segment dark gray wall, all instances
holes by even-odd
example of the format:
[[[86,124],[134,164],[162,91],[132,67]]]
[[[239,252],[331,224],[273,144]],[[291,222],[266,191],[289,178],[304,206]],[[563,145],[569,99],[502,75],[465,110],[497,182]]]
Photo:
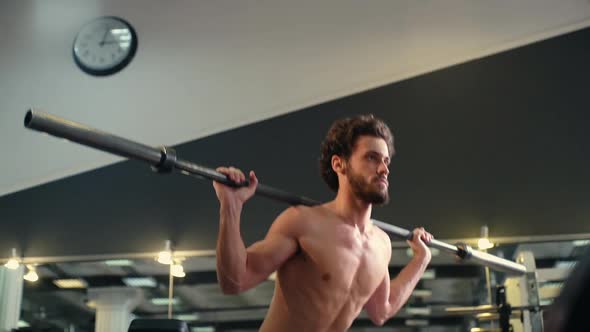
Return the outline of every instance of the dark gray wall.
[[[255,169],[262,183],[320,200],[328,200],[333,196],[323,184],[317,172],[318,146],[333,119],[359,113],[372,113],[387,121],[396,135],[397,154],[391,165],[391,204],[375,210],[373,217],[408,228],[423,224],[439,238],[476,237],[482,224],[489,225],[492,236],[531,235],[590,232],[590,151],[588,80],[590,76],[590,28],[580,31],[394,84],[188,143],[177,147],[179,157],[207,166],[231,164],[247,169]],[[8,254],[9,248],[16,246],[30,256],[158,251],[165,239],[172,238],[180,249],[214,249],[217,229],[218,206],[211,184],[177,174],[164,176],[151,173],[147,165],[134,161],[127,161],[0,198],[0,252]],[[263,198],[255,198],[247,204],[242,225],[245,240],[250,243],[263,236],[272,219],[286,206]]]

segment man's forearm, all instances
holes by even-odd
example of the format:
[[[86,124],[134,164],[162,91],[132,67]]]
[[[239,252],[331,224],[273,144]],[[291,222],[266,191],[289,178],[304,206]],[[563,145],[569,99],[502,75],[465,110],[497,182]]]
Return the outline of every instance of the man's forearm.
[[[392,316],[400,310],[402,306],[406,303],[412,292],[423,275],[424,272],[431,258],[427,258],[414,256],[410,261],[390,283],[390,293],[389,300],[390,308],[388,316]]]
[[[220,210],[220,226],[217,244],[217,254],[216,258],[218,278],[221,286],[224,291],[230,293],[234,293],[239,291],[241,280],[246,271],[246,262],[247,254],[245,246],[240,233],[240,217],[242,206],[240,205],[222,204]]]

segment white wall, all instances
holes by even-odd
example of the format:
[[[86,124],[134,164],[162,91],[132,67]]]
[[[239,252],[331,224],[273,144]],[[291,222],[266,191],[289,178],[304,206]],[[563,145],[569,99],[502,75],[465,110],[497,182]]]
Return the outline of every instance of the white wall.
[[[26,109],[33,107],[152,145],[173,145],[329,100],[556,35],[590,26],[590,2],[582,0],[411,1],[309,0],[291,1],[167,0],[85,0],[0,0],[0,195],[107,164],[119,159],[103,153],[61,141],[24,129],[22,123]],[[102,15],[121,16],[133,24],[139,36],[139,49],[133,62],[119,74],[103,78],[95,78],[81,72],[72,61],[71,47],[78,29],[89,20]]]

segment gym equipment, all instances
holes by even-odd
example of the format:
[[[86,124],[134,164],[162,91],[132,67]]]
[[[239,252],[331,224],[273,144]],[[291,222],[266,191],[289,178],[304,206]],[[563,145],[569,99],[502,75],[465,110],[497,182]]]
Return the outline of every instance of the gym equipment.
[[[536,269],[534,258],[532,252],[526,251],[518,253],[517,261],[523,263],[527,268],[527,272],[524,276],[506,278],[503,285],[497,287],[496,300],[496,305],[483,305],[471,307],[452,307],[444,309],[448,313],[454,315],[475,315],[478,320],[498,320],[500,324],[500,332],[512,331],[517,332],[551,332],[590,331],[590,321],[587,314],[588,310],[587,303],[590,296],[590,250],[587,250],[569,275],[554,279],[542,277],[542,272],[550,272],[546,275],[559,274],[554,271],[544,271],[553,269]],[[541,304],[541,300],[548,300],[541,296],[539,284],[544,281],[549,282],[566,279],[565,284],[551,304]]]

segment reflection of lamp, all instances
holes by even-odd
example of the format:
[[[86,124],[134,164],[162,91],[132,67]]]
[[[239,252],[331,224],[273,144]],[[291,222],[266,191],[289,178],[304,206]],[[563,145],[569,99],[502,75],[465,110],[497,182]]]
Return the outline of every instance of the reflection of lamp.
[[[182,278],[186,276],[186,274],[184,271],[184,269],[181,263],[181,259],[175,259],[174,263],[171,267],[170,273],[175,277]]]
[[[486,226],[482,226],[481,229],[481,237],[478,241],[478,248],[481,250],[485,250],[490,249],[494,247],[493,243],[489,241],[488,234],[488,227]]]
[[[171,241],[166,239],[164,251],[159,252],[157,260],[160,264],[170,265],[170,274],[175,277],[182,278],[186,276],[186,274],[182,265],[183,258],[174,257],[171,247]]]
[[[157,261],[162,264],[168,265],[172,264],[172,257],[171,242],[170,240],[166,240],[165,245],[165,247],[163,251],[159,252],[158,256]]]
[[[16,249],[14,248],[12,248],[12,255],[11,257],[4,266],[9,269],[15,270],[19,267],[20,263],[19,264],[19,259],[16,253]]]
[[[88,286],[87,282],[85,280],[81,279],[56,279],[52,282],[58,287],[64,289],[80,289],[87,288]]]
[[[28,272],[22,278],[30,282],[34,282],[38,281],[39,277],[36,271],[36,269],[35,265],[27,265]]]

